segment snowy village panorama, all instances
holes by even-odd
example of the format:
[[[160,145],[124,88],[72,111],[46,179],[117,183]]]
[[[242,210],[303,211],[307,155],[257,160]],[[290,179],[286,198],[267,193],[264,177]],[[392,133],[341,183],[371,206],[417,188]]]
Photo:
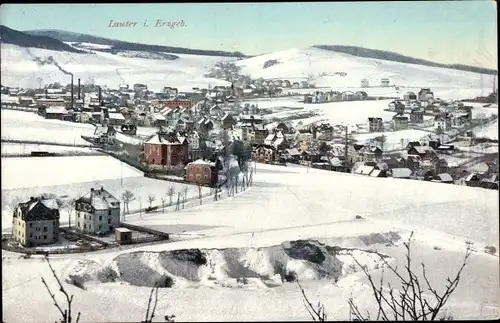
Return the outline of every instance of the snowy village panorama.
[[[45,4],[4,4],[0,9],[1,87],[2,323],[41,322],[350,321],[492,320],[500,318],[499,239],[498,60],[496,1],[341,2],[301,3]]]

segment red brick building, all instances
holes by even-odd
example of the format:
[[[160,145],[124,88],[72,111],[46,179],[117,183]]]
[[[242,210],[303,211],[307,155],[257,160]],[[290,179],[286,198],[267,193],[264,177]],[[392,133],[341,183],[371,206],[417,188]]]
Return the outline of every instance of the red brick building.
[[[186,181],[193,183],[205,185],[214,186],[218,181],[218,171],[215,163],[210,162],[200,159],[195,161],[188,164],[186,168]]]
[[[171,167],[185,164],[188,154],[188,142],[186,138],[173,135],[169,135],[157,134],[144,143],[144,158],[146,163],[150,165],[155,165]]]
[[[171,109],[174,109],[178,107],[184,108],[188,108],[188,109],[192,107],[192,101],[190,100],[166,100],[161,102],[162,105]]]

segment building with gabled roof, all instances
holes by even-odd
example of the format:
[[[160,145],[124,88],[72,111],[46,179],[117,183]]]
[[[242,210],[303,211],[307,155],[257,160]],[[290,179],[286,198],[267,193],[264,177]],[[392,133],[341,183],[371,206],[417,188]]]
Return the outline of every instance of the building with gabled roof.
[[[150,165],[157,165],[167,167],[172,167],[182,165],[184,165],[188,155],[188,142],[187,138],[174,133],[165,134],[159,133],[154,135],[144,143],[144,158],[146,163]]]
[[[111,233],[120,226],[120,201],[102,187],[98,189],[91,188],[90,192],[84,195],[75,201],[75,208],[74,212],[76,229],[81,232],[94,235]]]
[[[42,197],[39,198],[31,197],[29,201],[18,204],[13,213],[12,234],[14,240],[24,246],[31,247],[56,243],[59,239],[59,207],[55,199],[49,199]]]

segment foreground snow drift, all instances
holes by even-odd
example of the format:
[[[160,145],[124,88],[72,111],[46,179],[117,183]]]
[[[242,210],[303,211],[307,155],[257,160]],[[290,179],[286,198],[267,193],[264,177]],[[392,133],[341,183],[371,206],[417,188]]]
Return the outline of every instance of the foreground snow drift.
[[[162,287],[208,285],[219,285],[223,287],[240,287],[247,285],[258,287],[276,287],[287,281],[293,281],[295,276],[301,280],[310,280],[329,279],[336,282],[341,278],[360,269],[355,265],[354,258],[369,269],[378,269],[388,257],[374,252],[326,245],[314,240],[286,241],[279,245],[260,248],[191,249],[187,249],[158,252],[140,251],[121,254],[108,263],[101,265],[91,260],[80,260],[66,279],[77,287],[89,282],[107,283],[119,281],[138,286],[152,287],[158,284]],[[371,240],[380,242],[385,241],[392,243],[400,239],[399,234],[392,232],[371,237],[361,237],[363,241]]]

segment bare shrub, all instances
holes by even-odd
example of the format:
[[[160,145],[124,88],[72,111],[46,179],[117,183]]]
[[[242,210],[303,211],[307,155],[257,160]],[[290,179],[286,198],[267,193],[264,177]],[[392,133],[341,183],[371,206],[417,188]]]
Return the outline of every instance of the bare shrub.
[[[46,281],[43,277],[41,279],[49,295],[54,303],[54,306],[57,308],[61,315],[60,322],[63,323],[71,323],[73,319],[72,314],[72,309],[73,295],[70,296],[62,284],[55,271],[51,265],[48,257],[45,258],[53,276],[55,279],[59,287],[59,291],[65,296],[67,303],[67,308],[63,309],[56,299],[55,294],[52,293]],[[78,323],[80,318],[80,312],[78,312],[75,323]]]
[[[460,282],[461,274],[471,254],[471,244],[468,243],[464,259],[457,273],[453,279],[449,277],[446,278],[446,284],[444,292],[440,293],[432,286],[428,279],[425,265],[422,263],[423,282],[420,281],[415,272],[411,267],[411,240],[413,236],[413,231],[408,241],[404,244],[406,251],[406,258],[405,271],[408,277],[402,277],[406,275],[399,272],[397,267],[391,266],[386,259],[381,258],[387,268],[395,275],[396,275],[401,283],[401,290],[397,291],[388,283],[386,291],[384,291],[384,271],[382,273],[379,286],[376,285],[372,276],[368,271],[366,267],[361,265],[353,256],[354,260],[368,278],[373,294],[378,306],[378,310],[376,320],[381,320],[385,321],[394,320],[411,320],[415,321],[422,320],[438,320],[442,318],[440,314],[448,300]],[[358,321],[371,320],[370,313],[363,315],[351,296],[348,301],[351,318]],[[425,287],[432,296],[428,298],[423,295]],[[432,302],[430,298],[434,299]]]

